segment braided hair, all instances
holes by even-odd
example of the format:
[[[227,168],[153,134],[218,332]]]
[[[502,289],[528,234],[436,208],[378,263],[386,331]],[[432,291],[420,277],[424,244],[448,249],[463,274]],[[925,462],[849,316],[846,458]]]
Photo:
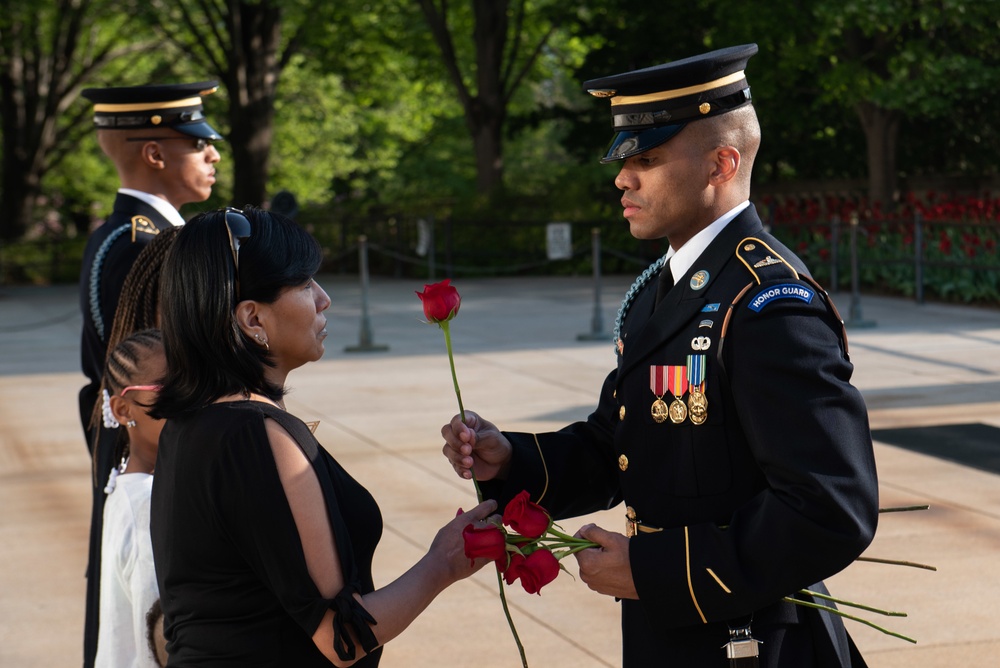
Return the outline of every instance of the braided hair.
[[[144,363],[154,353],[164,354],[163,341],[160,329],[145,329],[132,334],[110,349],[107,356],[99,392],[99,396],[103,397],[105,391],[113,397],[126,387],[137,384],[144,372]],[[119,429],[112,461],[120,462],[129,456],[129,448],[127,430]],[[100,439],[95,437],[94,467],[100,459],[95,450],[100,444]],[[97,401],[96,412],[101,413],[103,406],[103,401]],[[108,473],[94,470],[94,477]],[[99,424],[99,428],[103,428],[103,424]]]
[[[173,226],[159,232],[141,251],[124,281],[107,346],[108,351],[131,333],[145,329],[158,327],[159,300],[158,295],[161,270],[167,254],[181,228]]]
[[[110,351],[132,333],[146,329],[159,328],[159,284],[162,267],[169,250],[181,228],[173,226],[159,232],[142,250],[129,271],[123,284],[111,330],[108,337],[106,350]],[[100,431],[103,427],[102,422],[101,386],[98,391],[99,401],[95,402],[90,419],[90,427],[94,437],[94,452],[96,449]]]

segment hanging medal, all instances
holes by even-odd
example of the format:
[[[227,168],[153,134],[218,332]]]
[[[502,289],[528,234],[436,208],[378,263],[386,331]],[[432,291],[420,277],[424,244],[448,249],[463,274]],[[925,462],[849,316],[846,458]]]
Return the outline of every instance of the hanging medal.
[[[688,388],[687,367],[681,365],[667,366],[667,389],[675,397],[669,407],[669,416],[672,422],[676,424],[680,424],[686,419],[688,411],[683,401],[683,396]]]
[[[704,392],[706,355],[688,355],[687,376],[689,386],[688,411],[692,423],[696,425],[702,425],[707,420],[707,398]]]
[[[667,418],[668,412],[668,407],[662,398],[666,391],[667,381],[667,371],[669,367],[665,366],[650,365],[650,388],[656,398],[651,407],[651,414],[653,419],[658,423],[664,422]]]

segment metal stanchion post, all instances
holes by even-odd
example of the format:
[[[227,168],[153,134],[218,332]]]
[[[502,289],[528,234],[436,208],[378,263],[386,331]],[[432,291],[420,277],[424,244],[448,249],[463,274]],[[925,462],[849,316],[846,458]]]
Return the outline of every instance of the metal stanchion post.
[[[835,293],[839,291],[839,276],[838,269],[839,259],[840,215],[834,214],[831,219],[831,238],[830,269],[831,273],[830,284],[831,291]]]
[[[924,304],[924,282],[922,257],[923,253],[923,234],[922,217],[919,211],[914,214],[915,276],[915,298],[917,304]]]
[[[368,308],[368,292],[369,282],[368,259],[368,244],[366,235],[361,235],[358,242],[359,246],[359,269],[361,285],[361,322],[358,346],[345,346],[345,352],[374,352],[388,350],[388,346],[374,344]]]
[[[862,318],[862,312],[860,300],[860,296],[857,249],[857,239],[859,223],[857,213],[851,214],[850,224],[851,297],[850,316],[846,323],[847,327],[865,328],[875,326],[875,321],[867,321]]]
[[[576,340],[585,341],[610,339],[610,334],[604,331],[602,320],[601,305],[601,248],[600,229],[596,227],[592,229],[592,262],[594,282],[594,305],[590,332],[578,335]]]
[[[435,219],[433,215],[429,215],[428,225],[429,240],[428,245],[428,279],[432,281],[434,280],[436,271],[435,244]]]

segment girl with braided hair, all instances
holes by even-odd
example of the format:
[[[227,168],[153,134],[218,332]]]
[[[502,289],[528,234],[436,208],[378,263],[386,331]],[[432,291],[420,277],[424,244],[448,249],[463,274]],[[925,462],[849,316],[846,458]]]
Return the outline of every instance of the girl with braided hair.
[[[123,425],[114,457],[120,464],[112,469],[104,490],[108,495],[103,511],[102,557],[100,567],[100,624],[98,632],[96,665],[109,667],[130,666],[153,668],[161,665],[148,646],[146,615],[158,598],[149,527],[149,507],[153,473],[163,421],[149,416],[149,409],[156,398],[166,371],[166,360],[160,330],[148,329],[133,333],[109,350],[101,389],[103,426],[111,430]]]
[[[87,434],[91,437],[90,449],[92,456],[92,509],[88,556],[86,602],[86,647],[92,660],[96,647],[99,626],[101,549],[106,495],[104,490],[109,470],[120,461],[119,428],[107,428],[102,423],[102,401],[98,400],[93,403]],[[181,228],[170,226],[161,230],[143,248],[124,280],[108,338],[107,350],[114,350],[118,344],[137,331],[159,327],[159,277],[166,256]],[[99,385],[94,394],[99,398],[101,394]]]

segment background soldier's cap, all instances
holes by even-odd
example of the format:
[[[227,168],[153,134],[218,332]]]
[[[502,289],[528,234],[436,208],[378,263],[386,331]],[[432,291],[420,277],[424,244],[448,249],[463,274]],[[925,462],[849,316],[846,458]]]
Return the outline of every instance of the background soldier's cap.
[[[661,65],[584,82],[584,89],[595,97],[610,98],[614,129],[618,132],[602,161],[606,163],[627,158],[664,143],[676,134],[689,122],[722,114],[749,103],[751,92],[744,73],[747,61],[759,50],[755,43],[718,50]]]
[[[206,121],[203,113],[202,96],[213,93],[218,87],[216,80],[191,83],[101,88],[89,88],[82,91],[82,95],[94,103],[94,124],[97,129],[126,129],[168,128],[194,137],[218,141],[223,137]]]

